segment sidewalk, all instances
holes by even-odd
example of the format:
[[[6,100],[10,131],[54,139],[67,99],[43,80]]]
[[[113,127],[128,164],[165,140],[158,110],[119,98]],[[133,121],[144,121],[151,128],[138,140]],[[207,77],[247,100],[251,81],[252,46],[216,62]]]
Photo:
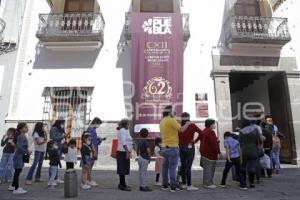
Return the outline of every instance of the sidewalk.
[[[217,188],[216,190],[209,190],[201,187],[202,179],[202,170],[193,170],[193,184],[198,187],[200,187],[200,190],[195,192],[189,192],[185,191],[174,193],[163,191],[158,187],[153,186],[154,176],[154,172],[150,170],[148,181],[150,187],[154,189],[154,191],[149,193],[145,193],[138,191],[138,173],[136,170],[132,170],[131,174],[128,178],[129,185],[133,188],[133,192],[125,192],[117,190],[118,179],[115,170],[96,170],[92,173],[94,178],[99,184],[99,186],[88,191],[78,190],[78,198],[74,199],[93,200],[93,199],[102,200],[122,200],[120,199],[129,200],[165,200],[163,199],[174,200],[188,198],[188,200],[212,200],[216,199],[225,200],[253,200],[257,199],[270,200],[299,200],[300,194],[300,168],[296,166],[284,165],[280,175],[276,175],[271,179],[263,179],[261,184],[254,189],[250,189],[246,191],[239,190],[236,184],[231,181],[231,177],[229,175],[228,182],[229,187],[225,189],[221,188]],[[25,189],[29,191],[26,195],[19,196],[13,195],[7,189],[9,184],[4,184],[0,185],[0,200],[45,200],[64,199],[64,194],[63,185],[53,190],[46,189],[48,183],[44,182],[40,183],[35,183],[31,186],[24,186],[24,179],[28,171],[27,166],[21,174],[21,186]],[[215,184],[219,183],[221,178],[222,169],[218,167],[215,177]],[[47,180],[47,168],[43,168],[42,178]],[[63,176],[63,170],[61,170],[59,175]],[[80,171],[78,171],[78,177],[80,177]]]

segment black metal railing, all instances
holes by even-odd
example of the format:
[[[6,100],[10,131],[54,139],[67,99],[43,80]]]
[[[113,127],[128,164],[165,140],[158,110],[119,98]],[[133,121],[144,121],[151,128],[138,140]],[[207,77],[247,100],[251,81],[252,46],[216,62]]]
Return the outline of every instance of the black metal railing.
[[[102,14],[100,13],[86,12],[88,13],[77,12],[79,13],[73,13],[51,14],[39,14],[39,27],[36,35],[40,40],[48,42],[67,41],[103,41],[104,28],[105,24]]]
[[[190,37],[189,20],[189,14],[184,14],[186,13],[180,15],[182,15],[183,34],[183,41],[186,42],[188,41]],[[125,24],[124,33],[127,40],[131,40],[131,32],[130,28],[131,20],[131,13],[129,12],[128,11],[125,15]]]
[[[251,43],[274,44],[278,44],[283,45],[290,41],[291,39],[288,28],[287,18],[264,17],[254,16],[230,16],[225,24],[225,28],[226,42],[227,44],[234,43]]]

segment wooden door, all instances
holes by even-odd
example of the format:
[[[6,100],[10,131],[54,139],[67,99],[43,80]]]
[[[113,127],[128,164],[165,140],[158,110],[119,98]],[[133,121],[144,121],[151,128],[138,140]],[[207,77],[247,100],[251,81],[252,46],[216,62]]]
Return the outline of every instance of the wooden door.
[[[235,15],[238,16],[259,16],[261,15],[260,10],[260,6],[258,1],[256,0],[237,0],[237,1],[234,6]]]
[[[65,2],[65,6],[64,11],[65,13],[74,12],[93,12],[94,10],[94,8],[95,0],[66,0]]]
[[[292,163],[293,159],[292,151],[293,149],[293,142],[294,138],[293,129],[292,123],[293,123],[290,110],[289,95],[286,76],[285,73],[275,74],[275,75],[269,79],[268,84],[269,91],[270,107],[272,117],[274,122],[278,127],[280,132],[284,134],[285,138],[281,140],[282,144],[281,155],[281,161],[287,163]]]

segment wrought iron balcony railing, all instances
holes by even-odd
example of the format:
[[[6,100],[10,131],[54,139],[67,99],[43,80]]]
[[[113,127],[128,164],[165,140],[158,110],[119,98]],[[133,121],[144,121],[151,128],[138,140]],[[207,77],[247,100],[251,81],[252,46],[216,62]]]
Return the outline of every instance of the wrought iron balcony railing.
[[[39,27],[36,36],[43,42],[83,42],[94,41],[103,43],[104,27],[105,23],[103,17],[101,13],[92,13],[94,12],[85,13],[79,12],[81,13],[74,13],[52,14],[39,14]]]
[[[180,14],[182,15],[183,29],[183,40],[186,44],[187,43],[190,37],[189,20],[189,14]],[[126,40],[131,40],[131,32],[130,28],[131,20],[131,13],[129,12],[128,11],[125,15],[125,32],[124,32]]]
[[[0,35],[4,30],[6,25],[5,21],[0,18]]]
[[[263,44],[267,44],[284,45],[290,41],[291,39],[288,28],[287,19],[285,18],[266,17],[250,16],[230,16],[225,24],[225,28],[226,42],[227,44],[238,43],[248,43]]]

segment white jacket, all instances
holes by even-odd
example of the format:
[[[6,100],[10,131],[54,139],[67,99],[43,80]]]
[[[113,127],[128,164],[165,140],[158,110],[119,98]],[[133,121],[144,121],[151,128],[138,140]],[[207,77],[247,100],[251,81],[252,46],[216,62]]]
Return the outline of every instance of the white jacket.
[[[77,162],[77,149],[75,148],[68,147],[68,153],[65,154],[65,159],[64,159],[66,162],[75,163]]]

